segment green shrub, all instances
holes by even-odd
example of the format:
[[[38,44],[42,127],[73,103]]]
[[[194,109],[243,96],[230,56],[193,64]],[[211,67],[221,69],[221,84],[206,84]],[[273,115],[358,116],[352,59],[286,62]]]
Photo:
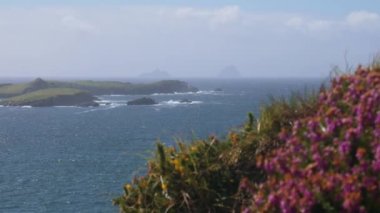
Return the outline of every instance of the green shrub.
[[[239,183],[244,177],[255,182],[261,182],[265,180],[265,173],[256,167],[256,154],[270,151],[279,145],[278,132],[285,128],[290,128],[292,121],[300,116],[306,116],[316,111],[316,103],[314,95],[309,97],[293,94],[289,100],[272,100],[270,104],[263,107],[261,116],[258,120],[249,112],[248,119],[242,130],[235,132],[230,132],[225,140],[221,141],[214,137],[204,140],[195,141],[189,144],[178,142],[176,147],[167,147],[160,143],[157,144],[156,157],[148,162],[148,170],[146,175],[142,177],[137,177],[130,183],[124,185],[124,195],[114,199],[114,204],[119,206],[122,212],[223,212],[239,211],[245,196],[239,190]]]

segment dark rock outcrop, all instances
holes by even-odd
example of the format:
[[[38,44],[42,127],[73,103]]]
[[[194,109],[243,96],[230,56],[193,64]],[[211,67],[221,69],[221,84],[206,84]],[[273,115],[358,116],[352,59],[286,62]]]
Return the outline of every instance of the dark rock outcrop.
[[[130,101],[127,102],[128,105],[152,105],[157,104],[157,102],[151,98],[143,97],[144,98],[140,98]]]
[[[23,90],[23,94],[39,90],[48,88],[49,87],[49,83],[45,81],[40,78],[38,78],[29,83],[28,87],[27,87]]]
[[[193,102],[188,99],[183,99],[179,101],[181,102],[179,103],[191,103]]]

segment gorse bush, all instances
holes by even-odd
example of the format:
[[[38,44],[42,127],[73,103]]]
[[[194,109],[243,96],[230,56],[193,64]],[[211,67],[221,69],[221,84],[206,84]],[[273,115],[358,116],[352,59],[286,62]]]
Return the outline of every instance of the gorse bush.
[[[232,196],[238,187],[240,179],[236,177],[232,170],[228,168],[228,165],[220,163],[219,156],[222,152],[230,147],[230,143],[219,143],[215,137],[208,140],[202,141],[198,141],[189,146],[179,142],[177,148],[171,147],[165,147],[160,143],[157,144],[157,149],[156,158],[148,162],[148,174],[143,177],[135,179],[132,183],[125,186],[125,195],[115,200],[124,212],[142,211],[151,212],[179,211],[184,212],[217,211],[230,210],[234,199]]]
[[[304,97],[294,93],[290,102],[284,99],[273,101],[268,105],[261,108],[265,115],[257,119],[249,112],[248,120],[241,131],[229,133],[226,139],[220,141],[214,137],[204,140],[199,140],[187,145],[180,141],[176,147],[167,147],[160,143],[157,144],[156,157],[148,162],[148,168],[147,175],[135,178],[132,182],[124,186],[124,195],[114,199],[114,204],[119,206],[122,212],[223,212],[240,211],[242,200],[246,197],[238,190],[241,179],[246,178],[260,182],[266,178],[262,170],[257,168],[255,162],[255,153],[265,152],[277,146],[278,140],[274,140],[272,136],[284,127],[288,128],[288,123],[294,119],[300,113],[305,114],[313,112],[316,108],[314,96]],[[303,105],[308,105],[308,110],[300,110]]]
[[[321,88],[318,94],[301,95],[295,93],[288,99],[272,99],[270,103],[262,107],[260,116],[257,120],[252,114],[248,114],[248,120],[241,130],[230,132],[224,140],[218,140],[215,136],[204,140],[198,140],[188,144],[179,141],[176,147],[168,147],[158,142],[155,157],[148,162],[147,174],[132,181],[124,186],[124,195],[114,199],[114,204],[119,206],[122,212],[308,212],[373,212],[380,208],[380,73],[378,65],[365,69],[360,66],[354,74],[342,75],[332,80],[330,89]]]

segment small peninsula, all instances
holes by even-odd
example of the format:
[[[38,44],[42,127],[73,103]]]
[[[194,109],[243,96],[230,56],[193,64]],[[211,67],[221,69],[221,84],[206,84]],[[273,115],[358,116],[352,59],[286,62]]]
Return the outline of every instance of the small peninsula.
[[[10,98],[4,100],[0,102],[1,105],[10,106],[28,106],[37,107],[60,106],[79,106],[83,107],[94,106],[98,106],[98,103],[95,102],[96,98],[90,94],[81,90],[68,88],[52,88],[50,89],[44,89],[28,93]]]
[[[28,83],[10,84],[5,84],[0,86],[0,98],[3,98],[0,104],[6,106],[33,106],[37,107],[54,106],[98,106],[97,99],[95,96],[100,95],[148,95],[156,93],[194,92],[199,90],[185,82],[176,80],[165,80],[144,84],[140,83],[136,84],[128,82],[110,81],[72,81],[68,82],[60,81],[48,81],[38,78]]]

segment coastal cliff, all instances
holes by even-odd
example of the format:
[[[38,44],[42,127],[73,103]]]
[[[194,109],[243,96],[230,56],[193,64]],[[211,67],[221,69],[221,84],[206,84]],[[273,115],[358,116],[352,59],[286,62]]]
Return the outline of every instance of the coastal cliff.
[[[5,84],[0,86],[0,98],[5,98],[0,104],[8,106],[92,106],[97,106],[95,95],[148,95],[156,93],[194,92],[199,90],[185,82],[176,80],[165,80],[152,83],[142,84],[134,84],[126,82],[108,81],[76,81],[72,82],[54,81],[48,81],[38,78],[28,83],[12,84]]]
[[[47,89],[39,90],[25,94],[6,99],[0,102],[1,105],[8,106],[27,106],[38,107],[59,106],[81,106],[85,107],[90,106],[97,106],[99,105],[95,102],[96,98],[90,94],[86,92],[80,90],[65,88],[55,88],[51,89]]]

